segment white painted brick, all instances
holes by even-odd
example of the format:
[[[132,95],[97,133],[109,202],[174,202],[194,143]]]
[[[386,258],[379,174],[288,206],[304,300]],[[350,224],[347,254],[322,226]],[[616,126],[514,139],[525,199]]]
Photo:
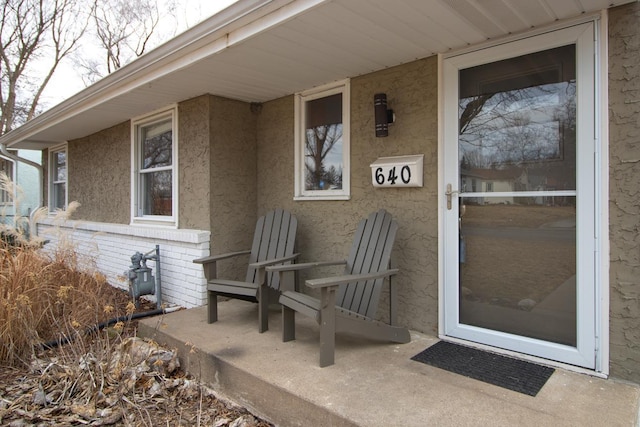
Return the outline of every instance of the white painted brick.
[[[77,222],[56,226],[49,219],[37,225],[38,235],[51,241],[44,247],[43,252],[52,254],[56,246],[68,242],[73,243],[83,264],[102,272],[115,287],[127,290],[129,285],[127,280],[122,281],[122,276],[131,263],[130,257],[136,252],[147,253],[154,250],[156,244],[160,245],[161,276],[163,301],[187,307],[193,307],[206,304],[206,284],[201,266],[192,263],[193,259],[209,255],[209,232],[198,230],[162,230],[146,227],[97,223]],[[157,277],[156,263],[150,260],[147,264]]]

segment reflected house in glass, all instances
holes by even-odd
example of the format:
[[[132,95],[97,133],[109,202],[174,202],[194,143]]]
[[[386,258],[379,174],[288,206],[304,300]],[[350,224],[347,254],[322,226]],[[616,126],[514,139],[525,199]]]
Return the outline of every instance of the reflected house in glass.
[[[482,169],[478,168],[466,169],[461,169],[461,183],[460,187],[462,192],[469,193],[502,192],[512,192],[519,188],[526,186],[528,181],[526,174],[522,169],[513,167],[504,169]],[[464,202],[468,204],[483,204],[487,203],[496,204],[513,204],[515,199],[511,196],[495,197],[489,199],[479,196],[468,195],[464,198]]]
[[[640,340],[630,332],[640,330],[640,306],[636,303],[640,281],[637,220],[640,209],[637,143],[640,109],[633,82],[640,81],[636,46],[640,45],[640,3],[634,1],[581,0],[562,2],[510,2],[510,9],[497,2],[425,0],[380,1],[354,10],[355,1],[241,0],[0,138],[6,148],[41,150],[46,161],[42,191],[51,207],[78,200],[77,221],[62,226],[79,242],[91,242],[97,268],[115,284],[135,251],[146,252],[160,244],[164,301],[189,308],[206,305],[206,283],[201,266],[190,261],[226,249],[241,251],[249,246],[256,219],[272,209],[287,209],[298,218],[299,261],[331,259],[330,254],[345,253],[357,219],[377,208],[389,211],[400,224],[393,259],[400,272],[398,323],[407,328],[565,366],[578,366],[600,376],[609,375],[640,383]],[[423,155],[422,187],[373,186],[370,165],[379,158]],[[512,314],[534,328],[542,316],[561,308],[575,308],[563,337],[503,328]],[[396,118],[386,138],[375,138],[374,94],[384,92]],[[52,217],[40,220],[37,232],[57,246]],[[460,336],[459,319],[469,319],[473,336]],[[466,260],[460,263],[461,241],[466,243]],[[225,272],[230,277],[241,268],[230,264]]]
[[[570,170],[561,163],[551,165],[535,165],[525,168],[513,166],[500,169],[488,168],[460,168],[460,187],[462,193],[491,193],[529,191],[550,191],[571,189],[571,181]],[[466,194],[463,201],[468,204],[512,204],[516,203],[512,195],[499,196],[488,199],[480,195]],[[540,195],[527,198],[520,198],[520,203],[543,205],[557,205],[572,204],[571,199],[562,196],[548,197]]]

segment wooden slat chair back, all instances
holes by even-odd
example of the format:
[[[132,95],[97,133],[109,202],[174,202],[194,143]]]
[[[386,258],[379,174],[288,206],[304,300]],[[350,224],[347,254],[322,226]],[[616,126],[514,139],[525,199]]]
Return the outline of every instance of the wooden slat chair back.
[[[256,223],[252,246],[250,250],[233,252],[197,259],[192,262],[203,264],[204,272],[207,283],[208,307],[208,322],[212,323],[218,321],[217,298],[221,296],[259,303],[259,331],[264,333],[268,328],[268,303],[277,303],[281,282],[280,275],[264,271],[266,267],[272,265],[286,265],[292,263],[298,254],[294,253],[297,228],[297,218],[286,210],[276,209],[260,217]],[[241,255],[248,255],[248,265],[245,282],[217,277],[217,263],[225,259],[229,259]],[[286,280],[292,280],[289,276]]]
[[[358,225],[350,251],[345,268],[345,275],[354,275],[379,272],[389,268],[390,258],[398,227],[397,222],[393,220],[391,215],[383,210],[371,214],[367,219],[363,219]],[[384,276],[375,279],[354,282],[341,285],[338,289],[336,297],[336,305],[350,311],[371,318],[375,317],[384,280]]]
[[[314,319],[320,326],[320,367],[334,364],[335,344],[335,332],[347,332],[363,335],[371,338],[401,343],[410,342],[410,335],[408,329],[395,325],[396,309],[396,293],[391,278],[399,270],[389,268],[392,249],[399,226],[385,210],[380,210],[361,221],[356,230],[348,260],[304,263],[286,266],[269,266],[266,271],[279,273],[281,279],[288,274],[307,268],[335,265],[345,265],[344,275],[338,276],[307,280],[304,285],[320,291],[320,300],[297,291],[288,282],[282,286],[282,292],[279,300],[282,305],[283,331],[283,341],[295,340],[295,312],[301,313]],[[375,320],[382,287],[386,278],[389,284],[390,323]]]
[[[266,215],[260,217],[257,222],[249,260],[245,282],[251,283],[255,283],[260,280],[261,269],[265,267],[254,264],[275,259],[279,259],[293,255],[295,250],[295,242],[297,227],[297,218],[287,211],[280,209],[268,212]],[[279,275],[269,272],[266,278],[269,287],[276,290],[280,289]]]

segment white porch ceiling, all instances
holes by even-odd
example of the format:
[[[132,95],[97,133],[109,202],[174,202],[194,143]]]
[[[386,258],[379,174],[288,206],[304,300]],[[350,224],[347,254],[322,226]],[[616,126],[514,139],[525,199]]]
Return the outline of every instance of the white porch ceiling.
[[[608,8],[612,0],[264,0],[241,0],[234,5],[44,113],[23,126],[1,137],[0,142],[16,148],[41,148],[87,135],[174,103],[207,93],[250,102],[264,102],[333,81],[361,75],[426,57],[474,45]],[[615,6],[635,0],[618,0]]]

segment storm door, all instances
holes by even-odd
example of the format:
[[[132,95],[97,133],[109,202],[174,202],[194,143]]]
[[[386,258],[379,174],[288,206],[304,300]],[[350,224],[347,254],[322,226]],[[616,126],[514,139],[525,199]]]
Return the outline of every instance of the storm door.
[[[595,110],[594,35],[593,24],[586,24],[444,59],[442,77],[444,85],[444,167],[442,187],[444,322],[444,335],[589,368],[595,367],[595,231],[594,201]]]

